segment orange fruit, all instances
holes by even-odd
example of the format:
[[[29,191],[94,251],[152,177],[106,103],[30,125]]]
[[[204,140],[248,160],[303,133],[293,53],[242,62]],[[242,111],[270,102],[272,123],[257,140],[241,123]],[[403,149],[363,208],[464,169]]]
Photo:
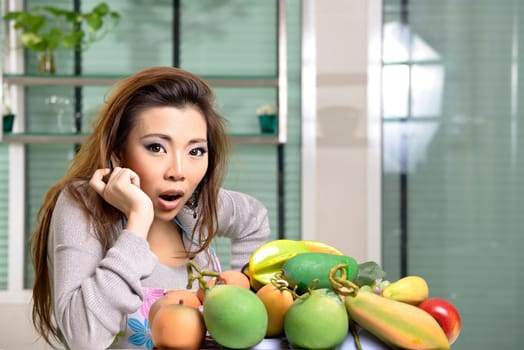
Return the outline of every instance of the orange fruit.
[[[250,289],[250,283],[249,279],[245,274],[240,271],[234,270],[226,270],[221,272],[217,278],[216,284],[220,284],[235,285],[246,288],[246,289]]]
[[[151,335],[155,348],[184,349],[200,349],[200,346],[205,337],[206,331],[205,323],[201,312],[197,309],[193,307],[180,304],[168,304],[158,310],[151,324]]]
[[[201,303],[203,303],[205,294],[205,290],[200,287],[199,287],[196,293],[197,296]],[[215,285],[216,283],[216,278],[211,278],[211,279],[207,281],[207,285],[209,288]]]
[[[234,285],[242,287],[250,290],[250,280],[243,272],[235,270],[226,270],[220,273],[219,273],[218,277],[214,277],[207,281],[207,286],[211,287],[215,285]],[[197,296],[203,304],[205,292],[202,288],[198,288],[197,292]]]
[[[266,334],[267,337],[274,337],[282,335],[284,332],[284,322],[286,313],[293,303],[294,301],[292,293],[286,289],[280,289],[271,283],[269,283],[261,287],[256,293],[256,294],[262,301],[266,309],[268,317],[268,324]]]
[[[198,298],[195,292],[188,290],[170,290],[163,296],[154,302],[151,306],[148,316],[151,325],[153,319],[161,308],[167,305],[176,304],[180,304],[195,308],[199,308],[202,304]]]

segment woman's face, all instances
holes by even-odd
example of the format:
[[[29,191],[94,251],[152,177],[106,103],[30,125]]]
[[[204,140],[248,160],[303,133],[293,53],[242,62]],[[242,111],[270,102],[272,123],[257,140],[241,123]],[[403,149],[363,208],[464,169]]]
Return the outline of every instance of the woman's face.
[[[135,125],[130,132],[122,163],[122,167],[128,167],[138,174],[141,188],[151,199],[154,207],[155,219],[168,221],[173,219],[188,200],[206,173],[208,164],[207,125],[204,117],[199,110],[190,106],[182,108],[168,107],[155,107],[144,110],[139,114]]]

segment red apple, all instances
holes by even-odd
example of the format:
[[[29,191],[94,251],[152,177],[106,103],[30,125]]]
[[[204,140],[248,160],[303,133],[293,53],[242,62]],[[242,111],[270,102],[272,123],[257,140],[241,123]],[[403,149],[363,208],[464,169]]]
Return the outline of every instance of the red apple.
[[[452,303],[444,299],[438,298],[429,298],[419,304],[418,307],[424,310],[434,317],[438,323],[439,323],[447,337],[450,345],[455,342],[461,330],[461,320],[459,312]]]

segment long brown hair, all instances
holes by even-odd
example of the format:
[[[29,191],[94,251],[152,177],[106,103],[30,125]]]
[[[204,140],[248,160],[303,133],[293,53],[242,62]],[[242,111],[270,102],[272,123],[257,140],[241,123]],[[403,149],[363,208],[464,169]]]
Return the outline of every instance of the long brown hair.
[[[215,234],[217,227],[217,200],[219,188],[225,175],[228,141],[225,131],[225,120],[215,111],[215,96],[210,86],[198,76],[174,67],[152,67],[141,71],[121,81],[105,104],[93,125],[93,131],[88,137],[73,160],[66,174],[48,190],[38,213],[36,226],[32,239],[31,253],[35,276],[33,287],[33,302],[32,317],[35,328],[51,346],[53,339],[59,339],[58,325],[54,322],[47,257],[47,245],[52,214],[61,191],[67,186],[76,200],[94,223],[95,234],[106,251],[112,244],[111,229],[124,215],[110,205],[88,187],[87,182],[96,169],[108,167],[112,156],[119,159],[126,147],[127,138],[136,121],[138,114],[145,109],[157,106],[183,107],[188,105],[198,108],[204,116],[207,124],[208,151],[208,169],[199,186],[198,197],[198,206],[199,214],[191,239],[199,242],[200,248],[194,254],[207,248]],[[85,193],[88,193],[93,203],[86,203]]]

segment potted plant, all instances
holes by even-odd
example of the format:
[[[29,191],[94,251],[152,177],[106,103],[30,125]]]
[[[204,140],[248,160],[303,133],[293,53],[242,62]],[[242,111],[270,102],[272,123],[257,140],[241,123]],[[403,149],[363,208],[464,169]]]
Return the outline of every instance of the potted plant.
[[[14,120],[15,116],[12,111],[9,102],[8,91],[9,91],[6,83],[3,84],[2,104],[3,108],[2,119],[2,129],[4,133],[8,133],[12,132]]]
[[[63,9],[52,6],[35,7],[25,11],[10,11],[4,17],[5,21],[14,21],[14,29],[21,32],[21,44],[26,48],[40,54],[38,65],[39,71],[45,73],[55,73],[56,69],[54,59],[55,51],[60,48],[82,50],[87,49],[91,43],[99,40],[108,32],[118,24],[120,17],[119,13],[111,10],[107,4],[102,2],[95,6],[90,12],[82,13],[76,11]]]
[[[277,129],[277,120],[278,122],[277,113],[278,111],[276,106],[268,104],[259,107],[256,112],[259,119],[259,123],[260,127],[262,133],[275,133]]]

